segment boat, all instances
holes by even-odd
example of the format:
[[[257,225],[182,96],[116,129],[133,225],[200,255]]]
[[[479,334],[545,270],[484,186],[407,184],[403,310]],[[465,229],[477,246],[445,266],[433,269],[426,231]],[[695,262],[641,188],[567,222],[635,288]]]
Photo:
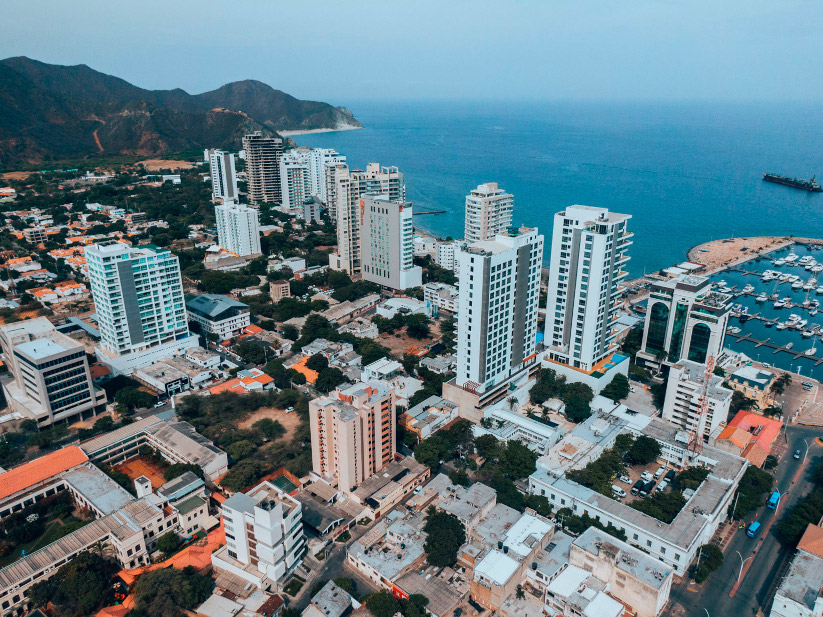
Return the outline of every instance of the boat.
[[[790,279],[791,275],[787,273],[783,273],[778,276],[778,280],[782,282],[784,282]]]
[[[743,295],[744,294],[748,294],[752,293],[755,289],[753,285],[749,284],[747,284],[742,290]]]
[[[794,327],[798,328],[799,329],[803,329],[808,324],[808,320],[804,319],[800,320],[801,321],[796,322]]]
[[[796,281],[792,283],[792,289],[797,290],[801,289],[805,286],[804,285],[801,281]]]
[[[784,307],[785,305],[783,300],[778,300],[774,302],[773,306],[775,309],[779,309]]]
[[[769,328],[774,327],[775,323],[776,322],[771,320],[767,320],[764,322],[764,326],[767,328]]]
[[[816,294],[821,295],[823,295],[823,286],[816,288]]]
[[[802,264],[806,264],[813,260],[812,256],[810,255],[805,255],[799,259],[799,263]]]
[[[736,335],[740,333],[741,332],[741,328],[734,326],[727,328],[727,331],[729,334]]]
[[[788,322],[779,322],[777,325],[777,329],[780,330],[784,330],[790,327],[791,324]]]
[[[816,288],[816,280],[814,279],[810,279],[803,287],[804,291],[809,291]]]
[[[809,312],[810,315],[813,316],[819,313],[817,308],[812,308]]]
[[[812,347],[803,352],[805,355],[810,356],[814,355],[816,352],[816,347]]]
[[[755,299],[756,302],[765,302],[769,299],[765,292],[761,292]]]
[[[786,261],[784,258],[779,258],[781,259],[777,259],[772,263],[777,266],[781,266],[785,265]]]
[[[793,346],[793,342],[789,342],[785,347],[787,349],[791,349]]]
[[[793,252],[791,252],[785,259],[786,264],[794,264],[798,261],[799,257],[798,255]]]
[[[815,332],[811,330],[804,330],[800,335],[804,338],[810,338],[814,336]]]
[[[815,176],[812,176],[811,180],[807,180],[789,177],[771,173],[764,173],[763,176],[764,181],[778,184],[811,192],[823,192],[823,188],[815,182]]]

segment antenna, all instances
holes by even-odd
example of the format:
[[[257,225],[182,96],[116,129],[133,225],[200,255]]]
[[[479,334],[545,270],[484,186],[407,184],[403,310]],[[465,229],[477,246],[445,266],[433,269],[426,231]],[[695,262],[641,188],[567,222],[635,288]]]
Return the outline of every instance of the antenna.
[[[702,449],[706,420],[709,404],[709,400],[708,391],[715,364],[715,358],[712,354],[707,357],[703,385],[698,403],[698,418],[694,429],[691,434],[687,448],[687,452],[692,453],[691,459],[695,457],[701,453]]]

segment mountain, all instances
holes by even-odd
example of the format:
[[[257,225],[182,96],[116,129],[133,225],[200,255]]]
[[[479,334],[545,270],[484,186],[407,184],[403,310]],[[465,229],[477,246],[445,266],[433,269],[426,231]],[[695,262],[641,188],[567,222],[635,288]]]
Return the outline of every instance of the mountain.
[[[279,130],[361,127],[348,109],[334,107],[326,103],[300,100],[258,81],[250,80],[230,83],[210,92],[194,95],[181,90],[146,90],[117,77],[98,72],[85,65],[67,66],[51,65],[24,57],[15,57],[0,61],[0,166],[91,156],[126,154],[154,156],[189,148],[219,147],[238,149],[244,134],[257,130],[272,136]]]

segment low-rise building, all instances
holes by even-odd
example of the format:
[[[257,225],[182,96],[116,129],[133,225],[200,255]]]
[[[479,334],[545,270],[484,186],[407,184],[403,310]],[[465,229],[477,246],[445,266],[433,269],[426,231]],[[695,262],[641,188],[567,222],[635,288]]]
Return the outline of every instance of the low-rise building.
[[[330,307],[321,313],[332,325],[339,326],[368,313],[376,307],[380,300],[380,294],[372,294],[360,299],[352,301],[345,301]]]
[[[475,438],[485,435],[491,435],[501,441],[506,442],[513,440],[524,444],[540,456],[547,454],[552,447],[558,442],[562,433],[555,427],[508,410],[497,407],[487,412],[483,424],[471,426]]]
[[[208,393],[214,395],[224,392],[233,392],[241,394],[273,389],[275,387],[273,378],[259,369],[254,368],[243,370],[238,372],[236,377],[225,382],[221,383],[209,388]]]
[[[161,361],[142,368],[138,369],[133,373],[133,377],[144,384],[158,392],[163,396],[170,397],[188,390],[191,388],[191,381],[189,375],[179,368],[174,366],[166,361]]]
[[[365,479],[355,488],[350,493],[350,497],[364,507],[363,515],[376,519],[387,513],[418,487],[423,485],[430,478],[431,470],[411,457],[406,457],[391,462],[375,474]]]
[[[250,325],[250,313],[248,305],[244,304],[226,296],[211,294],[202,294],[187,301],[186,306],[190,320],[200,325],[202,331],[205,335],[214,334],[220,341],[228,339],[242,332],[244,328]]]
[[[739,391],[747,397],[754,400],[761,409],[765,409],[771,405],[773,401],[773,397],[770,388],[775,376],[767,371],[762,370],[752,365],[748,365],[740,368],[729,375],[726,381],[734,390]]]
[[[823,613],[823,528],[817,525],[809,525],[798,543],[797,552],[792,559],[789,569],[785,576],[781,579],[773,601],[769,617],[820,617]]]
[[[342,334],[346,333],[351,334],[359,338],[365,338],[374,339],[379,336],[379,331],[376,325],[369,320],[358,318],[350,321],[342,325],[338,328],[338,332]]]
[[[396,314],[405,315],[411,315],[415,314],[430,315],[430,310],[426,303],[410,297],[397,297],[390,298],[376,307],[376,313],[382,317],[389,319],[393,318]]]
[[[312,597],[311,602],[302,612],[302,617],[345,617],[351,613],[354,609],[359,607],[360,603],[355,600],[346,592],[330,580]]]
[[[385,357],[371,363],[363,367],[362,378],[364,381],[379,380],[389,380],[403,372],[403,366],[400,362]]]
[[[753,465],[760,467],[764,464],[766,458],[771,452],[772,446],[779,435],[783,425],[780,421],[742,410],[735,415],[726,427],[719,428],[717,432],[712,435],[710,442],[714,447],[747,459]]]
[[[437,374],[444,375],[455,371],[457,363],[456,357],[453,353],[449,355],[429,357],[422,358],[420,362],[421,366]]]
[[[455,404],[441,397],[433,395],[398,416],[398,422],[404,429],[416,435],[420,441],[426,439],[439,429],[447,425],[458,417],[458,410]]]
[[[284,298],[291,297],[289,280],[277,280],[269,283],[270,289],[270,296],[274,305]]]
[[[424,300],[432,313],[436,311],[447,311],[453,314],[458,312],[459,300],[459,294],[458,289],[454,286],[436,282],[430,282],[423,285],[424,296]]]

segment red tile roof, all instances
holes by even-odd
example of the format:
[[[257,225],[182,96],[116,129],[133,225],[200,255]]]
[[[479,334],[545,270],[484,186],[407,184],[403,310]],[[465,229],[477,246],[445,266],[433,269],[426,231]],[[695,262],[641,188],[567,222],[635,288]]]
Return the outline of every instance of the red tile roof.
[[[68,446],[12,469],[0,475],[0,499],[3,499],[37,484],[87,461],[88,457],[78,446]]]

